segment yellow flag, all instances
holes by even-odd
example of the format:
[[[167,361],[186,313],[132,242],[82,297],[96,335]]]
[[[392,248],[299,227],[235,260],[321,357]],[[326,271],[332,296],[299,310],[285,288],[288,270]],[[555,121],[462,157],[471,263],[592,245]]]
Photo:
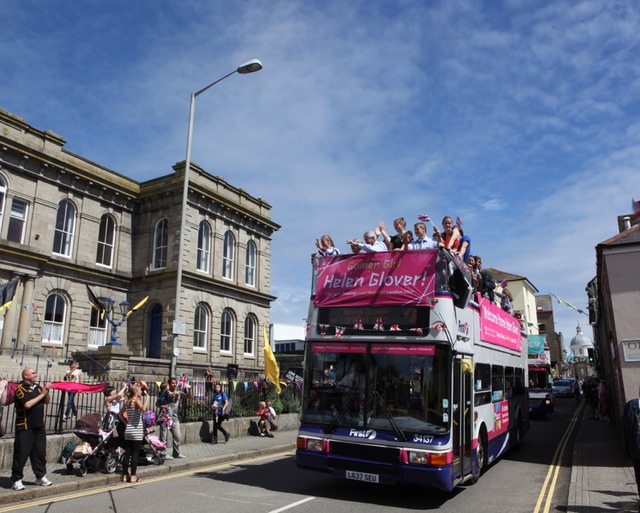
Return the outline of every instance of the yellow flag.
[[[281,393],[278,364],[269,343],[266,328],[266,326],[263,326],[264,344],[265,376],[276,386],[276,391],[279,395]]]

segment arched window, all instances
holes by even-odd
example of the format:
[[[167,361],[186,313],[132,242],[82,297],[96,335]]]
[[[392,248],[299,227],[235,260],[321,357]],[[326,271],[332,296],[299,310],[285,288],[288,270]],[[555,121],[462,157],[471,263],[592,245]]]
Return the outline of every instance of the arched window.
[[[253,356],[256,345],[257,322],[253,316],[251,315],[246,317],[245,323],[244,342],[244,351],[245,355],[249,355]]]
[[[225,309],[222,314],[221,319],[221,327],[220,350],[223,353],[232,353],[232,344],[234,332],[234,317],[232,311],[228,309]]]
[[[206,306],[200,304],[196,306],[194,317],[193,344],[193,348],[199,350],[207,350],[207,344],[209,325],[209,314]]]
[[[57,344],[62,345],[64,338],[64,330],[66,310],[66,302],[63,296],[57,293],[52,293],[47,298],[45,308],[43,335],[43,343],[50,344]]]
[[[88,346],[105,346],[107,334],[106,324],[106,320],[104,316],[101,316],[99,311],[92,307],[91,308],[91,313]]]
[[[166,268],[167,259],[168,241],[168,221],[166,218],[162,218],[156,223],[154,235],[154,239],[153,256],[152,267],[154,270]]]
[[[251,240],[247,243],[246,252],[246,260],[245,277],[245,281],[246,285],[254,287],[256,283],[256,269],[257,251],[255,243]]]
[[[76,209],[73,203],[69,199],[64,199],[59,203],[56,220],[56,226],[54,236],[53,253],[67,257],[72,256],[73,242],[75,231]]]
[[[99,230],[96,263],[101,266],[112,267],[113,261],[115,238],[116,223],[112,216],[108,214],[104,214],[101,219]]]
[[[209,224],[205,221],[201,221],[199,227],[198,236],[197,259],[197,270],[202,272],[209,273],[210,271],[210,260],[211,238],[211,230]]]
[[[223,277],[229,279],[233,279],[234,275],[233,271],[235,258],[235,237],[231,231],[227,231],[224,237],[223,260],[223,264],[222,273]]]

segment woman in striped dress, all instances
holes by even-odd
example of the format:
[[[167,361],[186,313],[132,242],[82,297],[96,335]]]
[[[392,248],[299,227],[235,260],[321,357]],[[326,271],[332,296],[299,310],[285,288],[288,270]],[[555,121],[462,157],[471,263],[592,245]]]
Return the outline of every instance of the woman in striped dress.
[[[146,390],[142,390],[138,384],[130,386],[127,392],[127,398],[124,406],[127,416],[127,423],[124,434],[124,441],[125,451],[122,464],[123,468],[122,482],[128,482],[135,483],[139,481],[136,475],[137,468],[140,450],[143,444],[144,428],[142,418],[142,414],[148,409],[149,397]],[[130,475],[129,468],[131,469]]]

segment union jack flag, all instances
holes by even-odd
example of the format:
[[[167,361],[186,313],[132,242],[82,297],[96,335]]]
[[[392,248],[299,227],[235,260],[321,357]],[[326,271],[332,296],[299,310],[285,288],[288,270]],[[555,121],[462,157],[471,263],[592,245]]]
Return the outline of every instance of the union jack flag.
[[[399,325],[395,324],[390,327],[390,331],[400,331]]]
[[[377,317],[376,322],[373,328],[375,330],[380,331],[384,331],[384,327],[383,325],[382,318],[381,317]]]
[[[337,339],[341,338],[344,333],[345,329],[345,327],[336,327],[335,330],[335,336]]]
[[[306,330],[308,333],[311,327],[311,323],[307,322],[306,325]]]
[[[418,328],[420,327],[416,328],[412,328],[410,331],[417,333],[420,337],[421,336],[423,335],[423,331],[422,328]]]
[[[633,197],[632,200],[632,209],[636,218],[640,218],[640,201],[636,201]]]
[[[433,325],[432,324],[431,328],[434,329],[438,331],[442,331],[445,329],[445,325],[442,323],[437,323]]]
[[[183,373],[180,377],[179,380],[178,384],[178,388],[182,388],[186,389],[190,387],[188,377],[188,375]]]
[[[330,326],[327,324],[320,324],[321,331],[320,336],[323,337],[324,337],[326,333],[326,329]]]
[[[364,327],[362,323],[361,318],[357,318],[356,322],[353,327],[354,329],[359,330],[364,330]]]
[[[427,222],[431,222],[430,216],[426,214],[421,214],[423,215],[418,215],[417,218],[419,220]]]
[[[456,226],[461,227],[463,223],[461,217],[458,216],[456,219]]]

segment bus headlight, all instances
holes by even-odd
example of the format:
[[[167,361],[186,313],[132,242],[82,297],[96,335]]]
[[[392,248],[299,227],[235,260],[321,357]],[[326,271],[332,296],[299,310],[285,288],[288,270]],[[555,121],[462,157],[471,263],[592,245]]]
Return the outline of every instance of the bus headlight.
[[[321,439],[301,437],[298,437],[296,445],[298,449],[301,449],[316,452],[328,452],[328,443]]]
[[[420,451],[408,450],[408,463],[415,464],[425,464],[425,465],[429,463],[429,454],[424,451]]]

